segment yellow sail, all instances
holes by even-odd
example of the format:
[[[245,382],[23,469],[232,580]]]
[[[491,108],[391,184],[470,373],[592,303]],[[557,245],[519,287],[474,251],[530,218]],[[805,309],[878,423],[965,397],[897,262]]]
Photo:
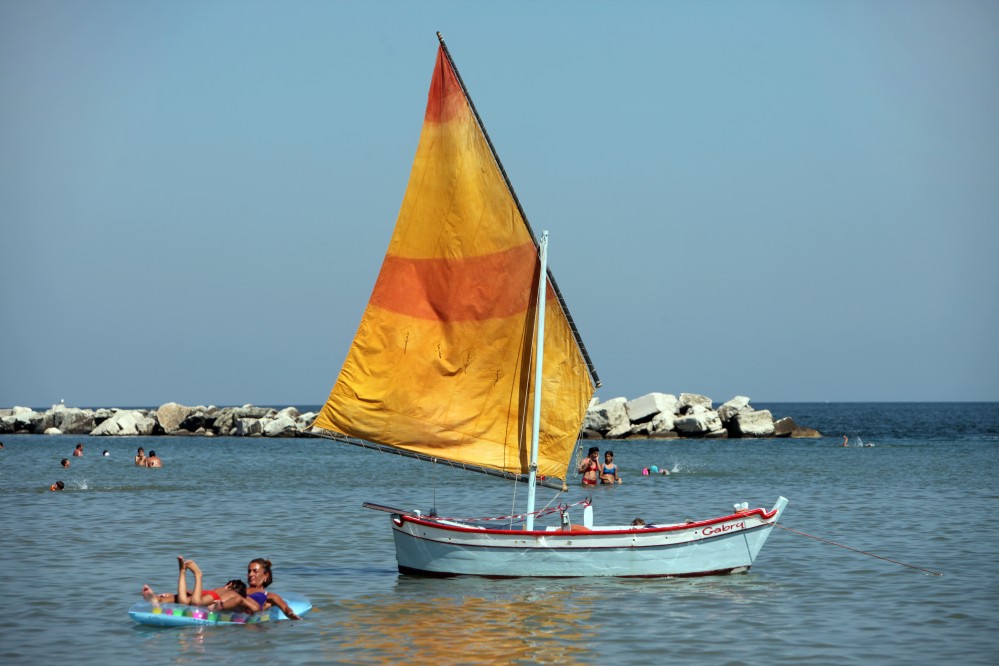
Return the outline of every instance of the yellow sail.
[[[402,206],[378,279],[339,377],[314,425],[319,428],[442,460],[516,474],[527,474],[532,424],[534,342],[539,261],[537,248],[442,44],[438,52],[422,132]],[[548,282],[538,474],[563,479],[595,384],[570,324]]]

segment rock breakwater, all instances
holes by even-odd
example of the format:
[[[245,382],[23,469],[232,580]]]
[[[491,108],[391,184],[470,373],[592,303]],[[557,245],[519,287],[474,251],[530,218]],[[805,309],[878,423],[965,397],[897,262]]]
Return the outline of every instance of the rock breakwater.
[[[240,407],[187,406],[171,402],[154,409],[78,408],[58,404],[43,412],[24,407],[0,408],[0,434],[64,434],[102,436],[197,436],[294,437],[311,436],[308,431],[316,415],[312,412],[301,413],[295,406],[281,409],[248,405]],[[722,438],[821,437],[817,431],[799,426],[788,416],[775,421],[769,410],[753,410],[748,397],[738,396],[715,409],[710,398],[701,395],[682,393],[679,398],[669,394],[651,393],[635,399],[615,398],[602,402],[594,398],[587,412],[581,437],[585,439],[617,439]]]

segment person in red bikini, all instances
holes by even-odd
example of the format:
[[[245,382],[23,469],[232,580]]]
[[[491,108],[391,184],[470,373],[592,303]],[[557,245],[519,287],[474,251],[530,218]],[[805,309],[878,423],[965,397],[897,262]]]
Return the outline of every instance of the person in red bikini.
[[[155,594],[149,584],[142,587],[142,597],[154,605],[161,603],[177,603],[201,607],[206,607],[210,610],[239,610],[250,613],[258,612],[261,608],[255,600],[246,596],[246,585],[239,579],[230,580],[222,587],[206,590],[202,589],[202,572],[194,560],[185,560],[182,556],[178,556],[179,574],[177,594]],[[195,584],[193,592],[188,593],[186,575],[187,569],[194,573]]]
[[[599,461],[599,447],[590,447],[587,458],[582,461],[578,469],[579,473],[583,474],[582,481],[582,486],[597,486],[599,477],[602,472],[602,466]]]

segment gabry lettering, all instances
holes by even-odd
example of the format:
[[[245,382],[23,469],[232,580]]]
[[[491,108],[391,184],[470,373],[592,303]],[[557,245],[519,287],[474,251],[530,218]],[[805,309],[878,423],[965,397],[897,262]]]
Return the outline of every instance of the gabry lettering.
[[[706,527],[702,530],[702,534],[706,536],[716,534],[722,533],[745,528],[745,521],[741,521],[737,523],[721,525],[711,526]]]

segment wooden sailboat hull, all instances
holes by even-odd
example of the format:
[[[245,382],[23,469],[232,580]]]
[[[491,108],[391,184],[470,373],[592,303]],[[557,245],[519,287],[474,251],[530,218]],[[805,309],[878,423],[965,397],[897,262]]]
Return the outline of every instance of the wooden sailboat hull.
[[[751,567],[788,502],[782,496],[770,511],[759,508],[707,520],[673,525],[636,527],[624,526],[525,531],[483,528],[450,521],[399,513],[392,514],[393,528],[399,571],[405,574],[437,576],[471,575],[490,577],[683,577],[739,573]]]

